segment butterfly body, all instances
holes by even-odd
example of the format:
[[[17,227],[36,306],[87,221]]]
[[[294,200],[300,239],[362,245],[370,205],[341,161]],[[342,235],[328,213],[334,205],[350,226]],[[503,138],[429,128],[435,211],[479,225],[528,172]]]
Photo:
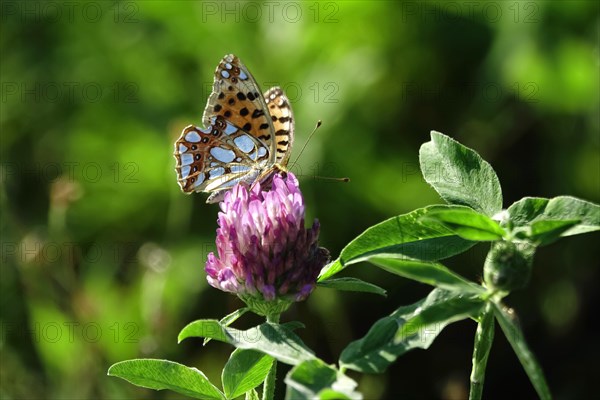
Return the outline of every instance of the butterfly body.
[[[258,85],[247,69],[235,55],[226,55],[219,64],[215,72],[213,89],[203,115],[203,123],[206,128],[202,128],[191,125],[186,127],[175,144],[176,171],[179,185],[184,193],[201,192],[211,193],[206,202],[211,203],[220,201],[226,191],[230,189],[237,183],[253,184],[257,182],[267,185],[274,172],[286,170],[292,148],[294,124],[292,111],[288,99],[280,88],[274,87],[262,94]]]

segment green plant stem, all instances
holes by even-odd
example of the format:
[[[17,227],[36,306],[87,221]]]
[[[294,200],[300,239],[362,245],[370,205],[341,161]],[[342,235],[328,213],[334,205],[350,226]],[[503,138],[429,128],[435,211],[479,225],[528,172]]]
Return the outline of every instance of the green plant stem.
[[[485,376],[485,371],[494,336],[494,316],[492,303],[488,301],[480,317],[476,332],[472,362],[472,371],[470,379],[470,389],[469,400],[480,400],[482,397],[483,387]]]
[[[262,400],[273,400],[274,398],[276,378],[277,360],[275,359],[267,376],[264,382],[263,387],[263,391]],[[267,322],[274,323],[278,323],[280,318],[280,314],[273,314],[267,316]]]

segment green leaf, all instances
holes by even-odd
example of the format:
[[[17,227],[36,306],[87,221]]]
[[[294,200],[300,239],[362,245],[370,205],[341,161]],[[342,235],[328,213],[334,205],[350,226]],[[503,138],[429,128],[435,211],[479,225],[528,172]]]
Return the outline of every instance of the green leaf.
[[[560,238],[567,231],[571,228],[580,223],[580,220],[539,220],[532,223],[530,227],[529,239],[539,246],[550,244]]]
[[[543,215],[545,209],[549,201],[547,198],[526,197],[512,204],[508,209],[509,218],[511,223],[514,227],[526,226],[535,219]]]
[[[328,389],[324,389],[318,393],[317,398],[320,400],[343,400],[362,399],[362,396],[358,393],[354,396],[351,397],[339,391],[327,388]],[[290,397],[290,399],[294,399],[297,397]]]
[[[287,321],[289,322],[281,323],[280,325],[291,331],[293,331],[300,328],[305,328],[305,326],[302,322],[296,321]]]
[[[458,142],[441,133],[432,131],[431,136],[432,140],[422,145],[419,154],[421,169],[425,179],[438,193],[445,201],[451,204],[465,205],[481,213],[492,216],[499,212],[502,208],[502,193],[498,178],[492,167],[473,150],[464,146]]]
[[[194,398],[203,399],[226,399],[218,388],[213,385],[203,373],[195,368],[191,368],[168,360],[150,359],[135,359],[120,362],[111,366],[108,371],[108,376],[116,376],[126,380],[135,385],[147,388],[158,390],[168,389]]]
[[[488,302],[479,320],[476,332],[472,361],[472,370],[470,378],[470,389],[469,400],[480,400],[482,396],[485,373],[490,350],[494,339],[494,314],[492,304]]]
[[[412,305],[401,307],[389,316],[382,318],[373,325],[365,337],[351,343],[341,354],[340,365],[363,373],[382,373],[398,357],[410,350],[417,348],[427,349],[445,326],[453,322],[478,315],[485,303],[477,296],[468,296],[463,293],[438,289],[434,289],[426,298]]]
[[[318,359],[314,359],[302,363],[294,367],[286,376],[285,381],[287,388],[286,399],[304,399],[308,400],[317,399],[361,399],[360,394],[354,391],[357,385],[355,381]]]
[[[253,389],[245,393],[245,400],[260,400],[260,398],[256,390],[254,389]]]
[[[318,286],[322,287],[335,289],[345,291],[364,292],[378,294],[385,297],[386,295],[386,291],[378,286],[371,283],[366,282],[356,278],[348,277],[338,278],[329,279],[319,282]]]
[[[508,340],[520,361],[535,389],[541,399],[551,399],[551,394],[542,370],[538,362],[526,343],[522,332],[511,309],[510,313],[500,305],[494,303],[494,313],[504,334]]]
[[[533,235],[532,240],[541,240],[541,244],[547,244],[558,238],[600,230],[600,207],[596,204],[568,196],[560,196],[551,199],[527,197],[516,202],[508,208],[510,222],[517,232],[519,228],[531,226],[530,231],[525,230],[526,235]],[[536,224],[542,221],[553,221],[540,225]],[[557,221],[563,221],[565,225],[559,226]],[[544,232],[548,233],[548,237],[544,237]]]
[[[239,330],[223,326],[216,320],[198,320],[189,324],[183,328],[178,337],[179,342],[187,338],[194,337],[208,337],[220,341],[228,343],[238,348],[254,350],[267,354],[286,364],[296,365],[305,360],[314,359],[315,357],[311,350],[306,347],[299,337],[295,334],[287,326],[271,323],[265,323],[247,330]]]
[[[451,271],[441,264],[409,260],[400,258],[396,255],[379,255],[366,260],[385,270],[394,274],[423,283],[445,289],[452,290],[457,290],[475,294],[483,293],[485,290],[482,286],[470,281]]]
[[[273,358],[265,354],[252,350],[236,349],[231,355],[222,372],[222,381],[225,394],[228,399],[233,399],[243,394],[261,384],[268,374],[273,363]]]
[[[248,307],[243,307],[245,308],[238,309],[229,314],[224,317],[219,321],[221,325],[225,326],[229,326],[243,315],[250,310]],[[205,338],[203,342],[203,346],[204,346],[212,339],[208,338]]]
[[[427,214],[426,218],[434,219],[442,223],[449,229],[464,239],[474,241],[492,241],[501,239],[507,234],[497,222],[485,215],[477,212],[470,208],[462,206],[449,206],[445,207],[440,207],[432,210]]]
[[[368,229],[348,244],[342,251],[338,259],[324,268],[320,273],[319,281],[323,281],[337,273],[348,265],[362,261],[367,257],[383,253],[390,254],[400,254],[410,259],[429,261],[435,261],[447,258],[463,252],[477,243],[462,239],[442,224],[438,222],[423,219],[429,212],[441,206],[433,206],[415,210],[410,213],[394,217],[373,226]]]

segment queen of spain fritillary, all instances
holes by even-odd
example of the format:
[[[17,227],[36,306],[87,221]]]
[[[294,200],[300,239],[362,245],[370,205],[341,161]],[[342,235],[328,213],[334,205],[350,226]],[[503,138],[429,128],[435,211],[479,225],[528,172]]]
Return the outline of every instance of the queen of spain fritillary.
[[[279,87],[274,87],[266,91],[263,96],[257,83],[248,70],[235,55],[230,54],[223,57],[215,71],[213,89],[203,114],[203,128],[192,125],[186,127],[174,145],[175,149],[176,167],[178,182],[184,193],[205,192],[210,193],[206,203],[216,203],[222,199],[226,191],[241,182],[251,185],[258,181],[267,185],[275,171],[285,171],[288,163],[294,136],[294,124],[292,110],[288,99]]]

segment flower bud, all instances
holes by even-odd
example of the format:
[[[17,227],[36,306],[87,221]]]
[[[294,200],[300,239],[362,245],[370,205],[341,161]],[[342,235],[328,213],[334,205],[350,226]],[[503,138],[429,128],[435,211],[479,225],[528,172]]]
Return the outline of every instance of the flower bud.
[[[488,287],[490,287],[504,291],[510,291],[523,288],[527,285],[530,279],[532,262],[534,251],[533,246],[523,243],[515,243],[507,241],[499,241],[492,244],[484,265],[484,279]]]

